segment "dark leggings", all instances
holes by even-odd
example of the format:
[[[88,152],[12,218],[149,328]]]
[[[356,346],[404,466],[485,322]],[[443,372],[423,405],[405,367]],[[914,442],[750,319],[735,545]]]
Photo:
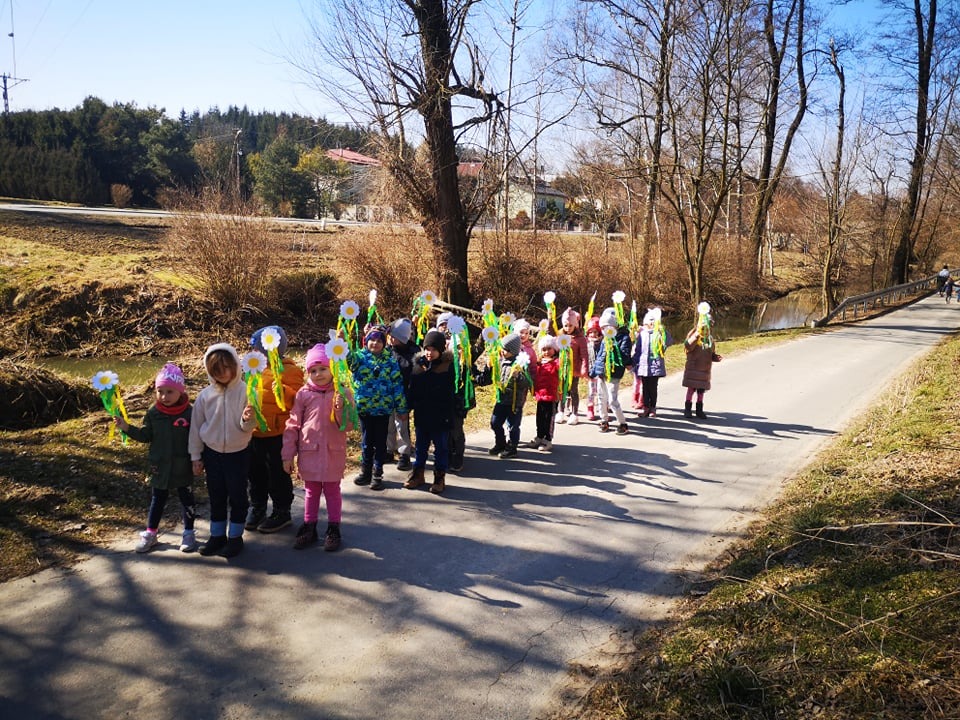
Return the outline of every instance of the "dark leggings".
[[[552,440],[554,427],[555,417],[557,409],[557,402],[552,401],[538,400],[536,408],[536,425],[537,437],[547,440]]]
[[[655,377],[641,376],[643,404],[646,410],[651,411],[655,410],[657,406],[658,394],[658,387],[659,377]]]
[[[391,420],[391,415],[370,415],[360,414],[362,462],[364,467],[382,468],[386,458],[386,454],[388,427]]]
[[[155,531],[159,526],[169,495],[168,489],[153,488],[148,513],[147,528]],[[177,491],[181,506],[181,517],[185,530],[194,530],[195,508],[195,499],[191,487],[178,487]]]

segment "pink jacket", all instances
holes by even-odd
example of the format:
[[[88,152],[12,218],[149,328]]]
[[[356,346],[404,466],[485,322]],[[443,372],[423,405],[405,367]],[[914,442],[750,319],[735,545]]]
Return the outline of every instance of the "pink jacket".
[[[344,474],[346,462],[347,432],[340,430],[342,410],[338,409],[331,420],[331,414],[337,394],[333,387],[322,390],[307,383],[297,393],[283,433],[282,461],[291,461],[297,456],[299,473],[305,482],[340,482]]]
[[[571,336],[572,362],[573,373],[576,378],[588,377],[590,364],[588,355],[587,340],[582,330],[577,327]]]

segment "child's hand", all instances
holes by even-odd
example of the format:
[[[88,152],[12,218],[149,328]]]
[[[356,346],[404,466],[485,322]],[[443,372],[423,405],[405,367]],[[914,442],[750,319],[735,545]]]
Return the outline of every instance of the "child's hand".
[[[284,472],[288,474],[292,474],[293,470],[293,461],[283,461],[282,465]]]
[[[243,410],[241,418],[243,422],[247,422],[254,417],[254,408],[248,404]]]
[[[204,469],[203,462],[199,460],[192,461],[192,470],[194,476],[199,476],[203,474]]]
[[[120,416],[115,416],[113,419],[115,426],[125,433],[129,430],[130,426],[128,422],[124,418]]]
[[[334,408],[337,410],[341,410],[344,406],[344,402],[342,394],[337,393],[334,400]]]

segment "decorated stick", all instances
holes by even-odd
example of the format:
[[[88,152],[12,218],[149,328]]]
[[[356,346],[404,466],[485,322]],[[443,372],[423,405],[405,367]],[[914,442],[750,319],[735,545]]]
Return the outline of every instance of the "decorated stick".
[[[499,395],[502,386],[500,374],[501,374],[500,357],[500,333],[496,325],[488,325],[480,332],[485,345],[485,350],[487,357],[487,362],[491,370],[491,380]]]
[[[619,290],[612,293],[612,298],[614,305],[618,326],[622,326],[626,324],[626,319],[623,307],[623,302],[625,298],[625,293]]]
[[[586,312],[582,325],[582,326],[586,328],[593,316],[596,296],[596,290],[591,297]]]
[[[470,407],[473,403],[475,396],[475,390],[471,373],[472,361],[472,354],[468,328],[466,322],[458,316],[452,316],[447,324],[447,329],[451,336],[452,351],[454,356],[454,363],[455,385],[457,392],[462,394],[465,407]]]
[[[267,352],[267,360],[273,376],[272,389],[277,406],[284,413],[287,409],[285,403],[283,388],[281,377],[284,369],[279,353],[279,348],[281,337],[279,330],[274,327],[268,327],[261,334],[260,340],[263,347]]]
[[[436,293],[430,290],[425,290],[415,298],[411,313],[417,332],[417,336],[418,344],[422,344],[422,341],[430,327],[430,323],[429,318],[432,307],[437,301]]]
[[[494,300],[487,298],[482,305],[482,320],[484,326],[497,326],[497,316],[494,310]]]
[[[632,300],[631,311],[628,325],[631,341],[635,341],[639,331],[639,323],[637,313],[637,305],[636,300]]]
[[[266,431],[268,427],[266,420],[262,413],[262,407],[261,396],[263,384],[262,372],[268,367],[268,358],[258,351],[252,351],[245,354],[241,359],[241,367],[246,388],[246,394],[248,403],[254,410],[258,426],[261,431]],[[280,379],[275,376],[277,384]]]
[[[127,414],[121,395],[118,374],[112,371],[107,370],[97,372],[91,379],[92,386],[99,394],[104,408],[109,415],[114,418],[119,417],[128,422]],[[108,432],[108,439],[112,440],[116,430],[115,424],[111,423]],[[127,436],[121,429],[121,440],[125,445]]]
[[[601,328],[605,350],[605,373],[608,380],[612,377],[613,368],[620,357],[619,349],[614,340],[618,329],[610,325],[606,325]]]
[[[352,375],[347,362],[351,351],[348,343],[337,336],[335,331],[330,331],[330,338],[324,347],[329,362],[335,390],[343,399],[343,411],[341,419],[340,429],[345,430],[350,423],[355,427],[359,427],[359,419],[352,390]],[[331,412],[331,421],[335,422],[335,407]]]
[[[652,332],[650,345],[653,358],[662,358],[666,349],[666,331],[661,319],[663,311],[659,308],[652,308],[649,312],[654,321],[654,326]]]
[[[538,323],[537,334],[537,339],[546,335],[550,335],[550,322],[549,318],[544,318]]]
[[[378,324],[383,325],[384,323],[382,318],[376,306],[376,302],[378,295],[376,288],[369,291],[369,296],[367,318],[367,324],[374,324],[374,320]]]
[[[560,334],[559,327],[557,321],[557,315],[555,303],[556,297],[556,293],[552,291],[548,291],[542,296],[547,310],[547,318],[551,321],[555,336]]]
[[[713,346],[712,329],[711,307],[708,302],[702,301],[697,306],[698,319],[697,324],[697,330],[700,337],[699,341],[703,347],[708,349]]]
[[[556,337],[559,349],[559,382],[561,394],[560,405],[562,409],[573,383],[573,376],[572,339],[570,335],[562,333]]]
[[[355,352],[359,347],[361,342],[357,319],[360,314],[360,308],[358,304],[350,299],[341,304],[337,325],[336,334],[344,338],[346,341],[350,350]]]
[[[499,315],[498,324],[499,336],[504,337],[512,331],[514,323],[516,322],[516,316],[510,312],[506,312]]]

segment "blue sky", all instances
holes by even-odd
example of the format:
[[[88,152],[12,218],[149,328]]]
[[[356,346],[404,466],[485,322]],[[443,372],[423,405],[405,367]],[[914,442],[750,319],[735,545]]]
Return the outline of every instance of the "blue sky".
[[[296,0],[192,0],[0,0],[0,72],[29,80],[9,88],[10,110],[73,108],[91,94],[110,102],[134,102],[140,107],[162,107],[174,118],[182,108],[206,110],[213,106],[246,105],[252,110],[276,110],[337,119],[286,59],[306,47],[307,27],[301,3]],[[11,12],[15,37],[11,40]]]

